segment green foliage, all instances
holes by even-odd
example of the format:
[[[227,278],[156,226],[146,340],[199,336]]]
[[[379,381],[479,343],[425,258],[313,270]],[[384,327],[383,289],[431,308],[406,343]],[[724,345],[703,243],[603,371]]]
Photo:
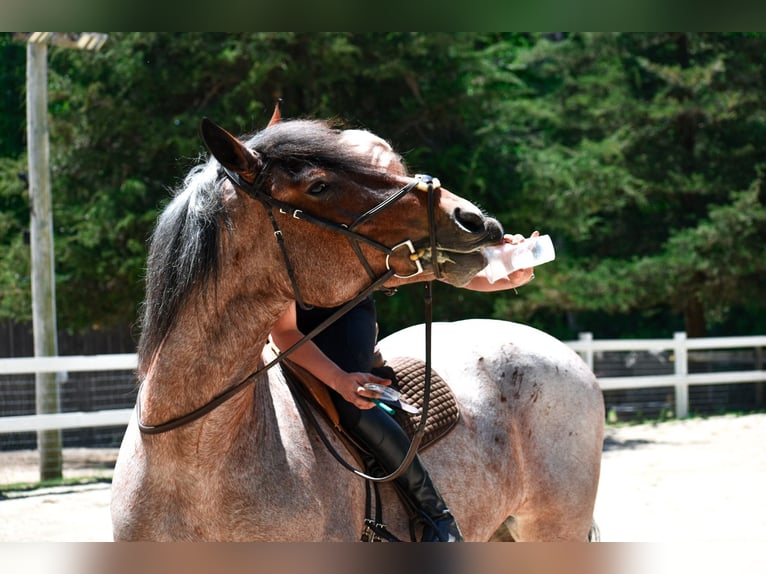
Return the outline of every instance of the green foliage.
[[[756,142],[763,129],[763,38],[732,34],[576,34],[554,43],[542,40],[518,58],[519,75],[529,89],[528,137],[522,137],[517,152],[526,199],[525,210],[537,217],[555,238],[560,256],[555,264],[540,270],[541,283],[524,303],[497,303],[496,316],[532,317],[536,310],[578,313],[604,312],[623,317],[636,312],[683,315],[689,335],[703,335],[708,325],[724,321],[732,307],[760,305],[742,295],[755,293],[764,274],[762,260],[764,203],[760,188],[760,166],[764,157]],[[524,102],[508,104],[512,109],[525,108]]]
[[[22,159],[7,158],[0,157],[0,247],[0,312],[0,320],[5,319],[27,320],[31,318],[31,299],[30,254],[27,237],[29,225],[28,195],[25,182],[22,178],[26,170],[26,162]]]
[[[26,188],[26,159],[24,155],[25,119],[25,92],[24,87],[26,64],[25,47],[12,41],[11,33],[0,33],[0,132],[0,320],[8,318],[26,320],[31,317],[31,291],[28,237],[29,220],[28,195]]]
[[[49,79],[52,178],[59,326],[73,330],[133,322],[143,291],[146,242],[161,206],[204,150],[197,132],[200,118],[207,115],[238,134],[262,129],[278,96],[284,98],[284,116],[339,118],[352,127],[366,127],[390,140],[414,171],[437,175],[450,190],[473,199],[502,221],[508,231],[528,234],[535,228],[554,237],[558,260],[538,269],[536,282],[514,293],[482,294],[436,285],[436,320],[481,316],[527,321],[566,339],[586,329],[600,336],[659,335],[685,326],[691,335],[712,328],[751,331],[764,328],[766,314],[759,291],[764,275],[764,197],[761,184],[766,131],[765,34],[284,33],[115,33],[98,53],[50,48]],[[24,173],[24,47],[0,33],[2,104],[0,139],[0,317],[29,317],[28,197],[19,173]],[[421,287],[409,286],[394,297],[378,299],[382,335],[422,320]]]
[[[13,42],[11,33],[0,33],[0,89],[0,157],[17,157],[24,151],[25,119],[25,92],[24,88],[26,63],[25,49],[24,45]]]

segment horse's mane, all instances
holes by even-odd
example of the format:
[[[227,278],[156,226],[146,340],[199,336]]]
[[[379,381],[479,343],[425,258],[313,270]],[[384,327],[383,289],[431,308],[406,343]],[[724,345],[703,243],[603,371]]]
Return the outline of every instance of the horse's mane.
[[[156,353],[165,337],[173,327],[183,304],[195,289],[205,294],[207,288],[216,283],[219,272],[220,238],[223,230],[231,231],[230,221],[222,197],[223,173],[220,165],[212,156],[207,162],[192,168],[179,188],[175,190],[174,198],[159,217],[150,241],[146,279],[146,294],[142,310],[141,335],[138,346],[139,366],[142,376],[146,365]],[[363,173],[385,178],[385,175],[345,147],[339,140],[339,131],[327,122],[312,120],[293,120],[276,124],[256,134],[246,141],[246,145],[271,160],[272,170],[279,165],[289,173],[301,165],[309,164],[347,173]]]

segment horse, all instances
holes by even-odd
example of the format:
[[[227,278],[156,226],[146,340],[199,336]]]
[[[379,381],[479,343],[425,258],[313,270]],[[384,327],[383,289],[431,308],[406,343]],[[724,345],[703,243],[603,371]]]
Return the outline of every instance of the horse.
[[[137,375],[139,383],[134,412],[124,435],[113,474],[111,510],[115,541],[359,541],[365,518],[365,480],[339,465],[309,425],[280,368],[273,368],[269,329],[293,301],[330,308],[375,290],[438,279],[460,288],[486,265],[481,249],[502,240],[502,225],[470,202],[450,192],[433,178],[408,176],[349,144],[348,132],[325,121],[301,119],[275,122],[242,140],[205,118],[200,130],[211,157],[194,167],[160,216],[150,241]],[[603,398],[594,376],[581,359],[563,343],[531,327],[504,321],[471,320],[433,325],[433,367],[455,392],[461,415],[453,431],[420,454],[468,540],[586,540],[592,530],[603,439]],[[379,486],[387,529],[402,540],[409,538],[408,516],[390,482]],[[386,357],[422,355],[423,327],[414,326],[379,341]],[[320,419],[332,447],[352,461],[348,446]]]

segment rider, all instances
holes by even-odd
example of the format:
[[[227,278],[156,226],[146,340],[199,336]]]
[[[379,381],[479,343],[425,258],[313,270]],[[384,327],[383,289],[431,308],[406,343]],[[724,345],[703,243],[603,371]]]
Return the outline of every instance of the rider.
[[[394,472],[406,456],[411,441],[395,419],[379,408],[370,400],[378,397],[377,393],[363,388],[366,383],[390,384],[389,380],[371,374],[377,333],[375,303],[370,295],[334,323],[292,354],[291,359],[327,385],[342,426],[350,435],[370,452],[386,473]],[[419,510],[425,523],[421,541],[462,541],[463,537],[454,517],[433,483],[420,457],[416,456],[410,465],[395,481],[413,506]],[[335,312],[337,308],[322,308],[302,309],[293,302],[272,329],[271,336],[276,346],[283,350],[290,347]],[[386,142],[368,132],[349,130],[343,133],[349,146],[371,156],[379,166],[407,175],[400,159]],[[481,291],[496,291],[522,286],[534,277],[532,268],[513,272],[507,278],[490,283],[480,271],[465,288]],[[505,235],[504,241],[515,244],[524,240],[522,235]]]

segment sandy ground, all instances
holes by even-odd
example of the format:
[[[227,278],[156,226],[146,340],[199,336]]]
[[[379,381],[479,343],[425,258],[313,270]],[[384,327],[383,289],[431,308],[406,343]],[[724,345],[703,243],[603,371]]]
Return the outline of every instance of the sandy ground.
[[[766,413],[743,416],[728,416],[668,422],[659,424],[607,428],[601,478],[595,513],[603,542],[765,542],[766,536]],[[0,490],[0,542],[111,541],[109,510],[110,485],[107,480],[82,485],[19,491]],[[77,449],[65,452],[64,477],[89,476],[110,477],[116,450]],[[0,452],[0,484],[37,480],[37,454],[28,452]]]

